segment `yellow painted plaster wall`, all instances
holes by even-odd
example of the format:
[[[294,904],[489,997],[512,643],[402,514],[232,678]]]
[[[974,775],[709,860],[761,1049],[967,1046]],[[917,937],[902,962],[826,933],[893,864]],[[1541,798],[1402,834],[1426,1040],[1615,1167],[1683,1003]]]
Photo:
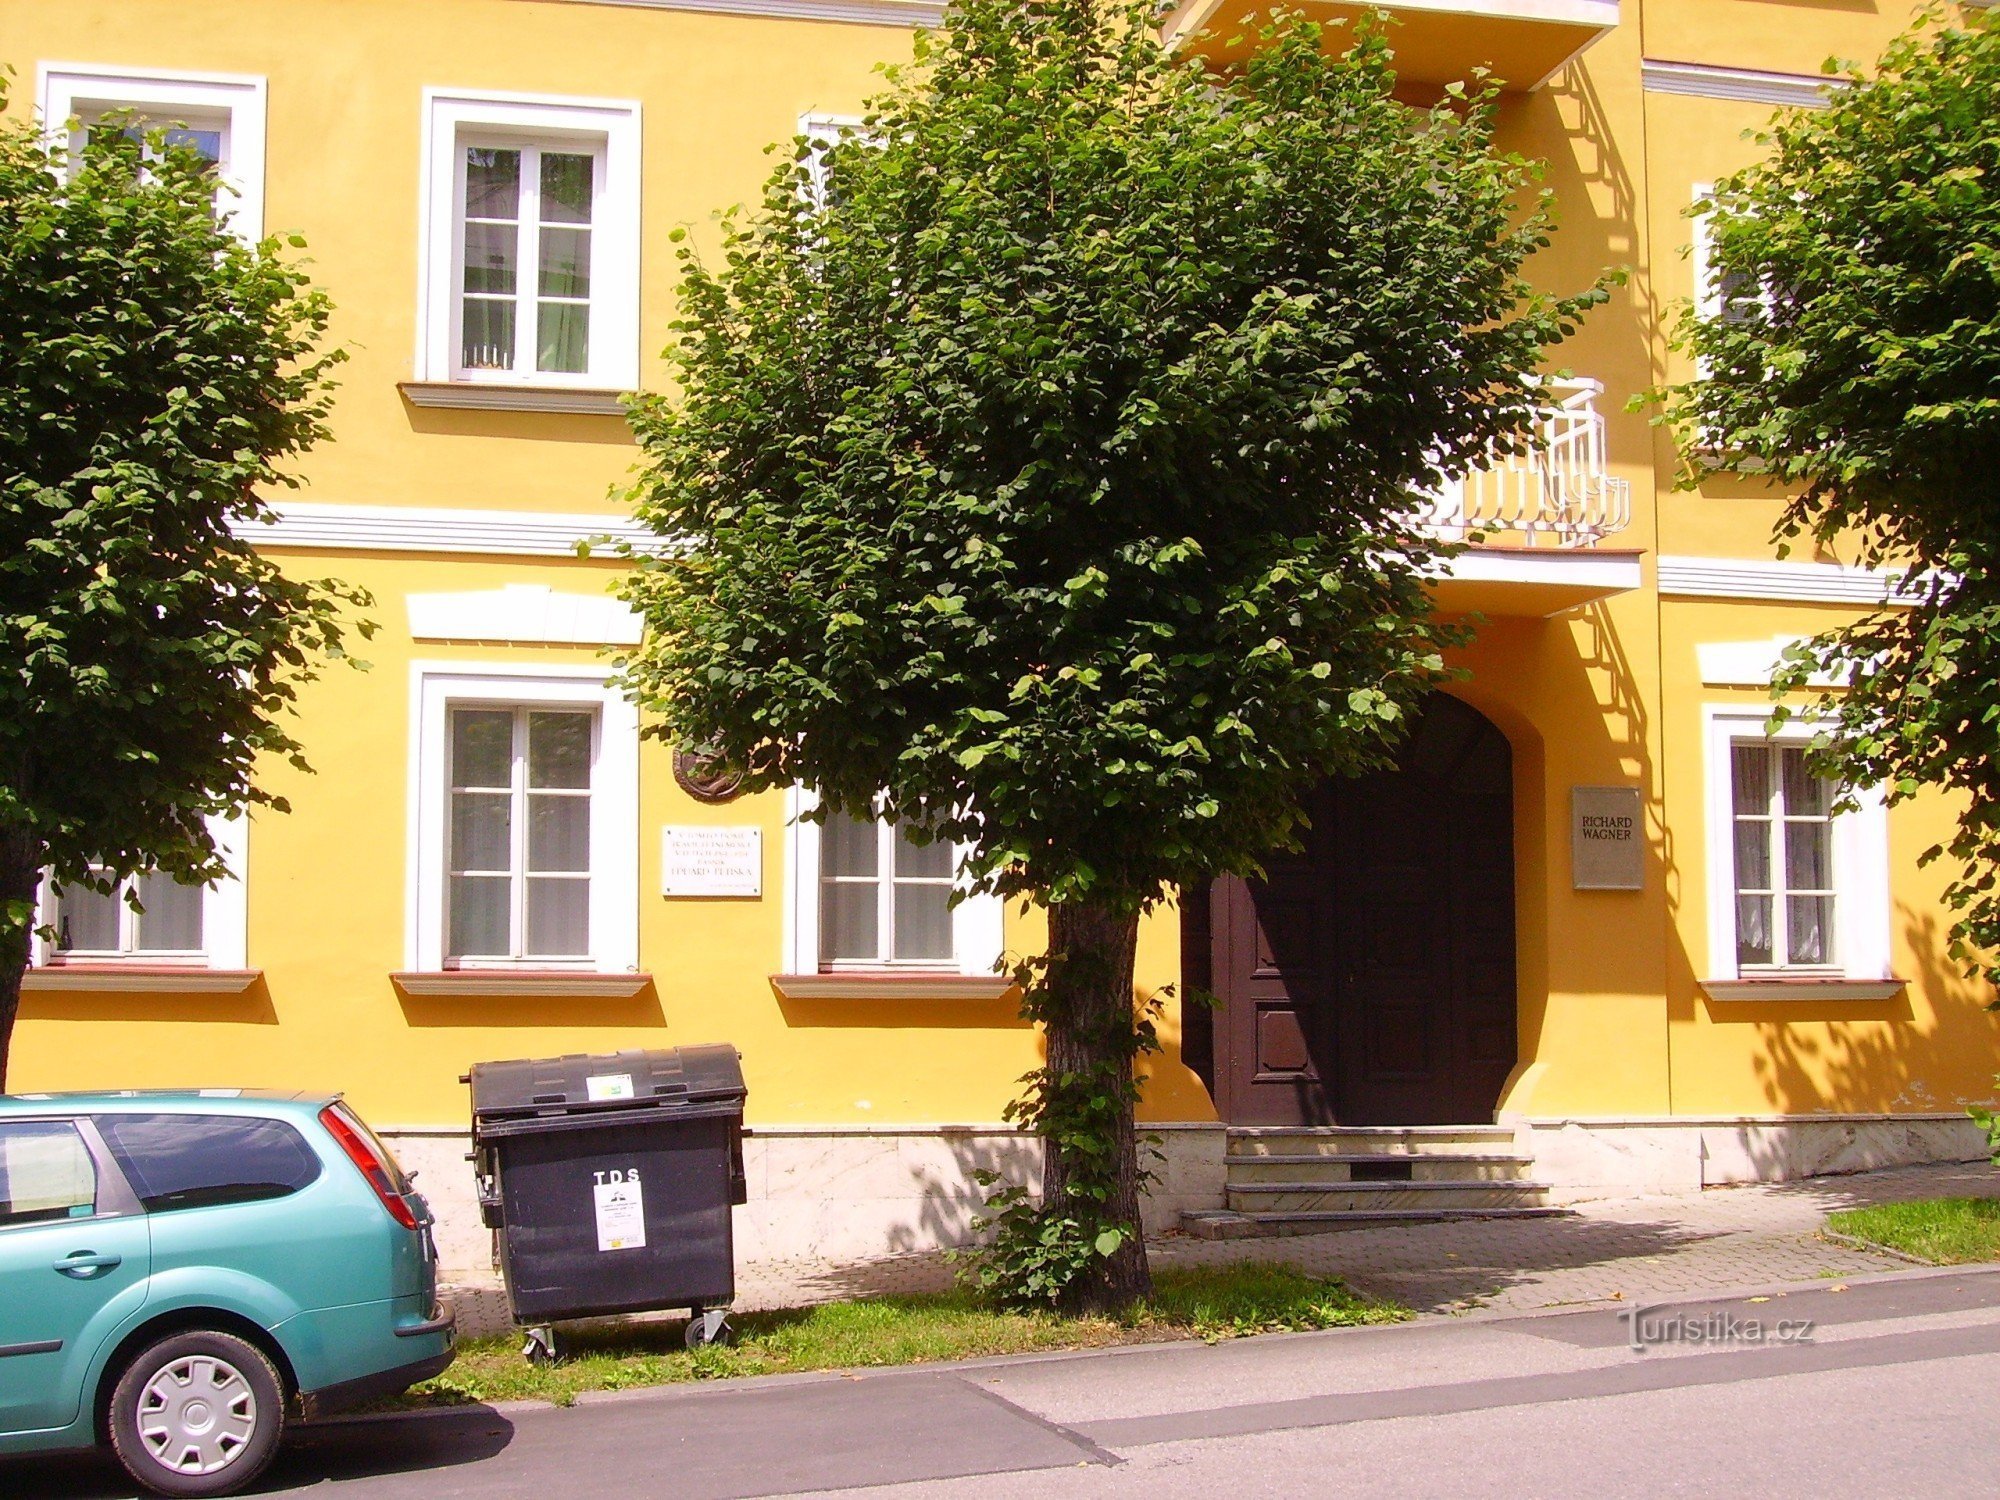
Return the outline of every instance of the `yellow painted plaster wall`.
[[[425,996],[403,993],[389,976],[405,968],[412,662],[590,664],[588,647],[529,648],[410,640],[402,599],[438,585],[441,566],[432,557],[309,557],[289,559],[298,569],[331,570],[373,592],[383,632],[364,649],[368,670],[334,669],[305,692],[300,726],[317,775],[270,765],[262,783],[292,803],[290,814],[258,813],[248,849],[249,961],[264,977],[245,997],[31,993],[25,997],[12,1082],[33,1089],[256,1083],[262,1087],[345,1088],[378,1123],[427,1126],[462,1121],[468,1102],[458,1078],[474,1060],[726,1041],[742,1050],[754,1123],[992,1123],[1040,1051],[1011,1000],[781,999],[768,978],[781,970],[785,800],[777,793],[704,806],[674,783],[668,750],[649,739],[642,748],[639,824],[640,966],[654,981],[637,999]],[[659,828],[666,823],[756,823],[765,845],[764,898],[691,900],[660,896]],[[605,586],[612,570],[603,564],[457,559],[448,568],[456,590],[539,582],[572,594]],[[1207,1100],[1185,1068],[1159,1063],[1149,1093],[1153,1118],[1202,1118]],[[1148,988],[1172,983],[1178,972],[1176,928],[1168,915],[1146,925],[1139,970]],[[1012,910],[1006,926],[1009,953],[1038,951],[1042,921]]]
[[[1633,482],[1636,515],[1620,543],[1648,552],[1644,588],[1555,619],[1491,618],[1461,659],[1473,674],[1460,691],[1507,733],[1515,752],[1521,1064],[1502,1107],[1541,1116],[1939,1108],[1980,1092],[1994,1056],[1993,1022],[1937,959],[1937,872],[1914,874],[1914,856],[1944,825],[1945,809],[1921,803],[1893,821],[1899,963],[1916,982],[1903,1005],[1809,1016],[1762,1006],[1717,1013],[1693,988],[1705,956],[1699,703],[1692,645],[1809,627],[1823,612],[1732,602],[1661,603],[1651,581],[1659,553],[1767,559],[1776,502],[1750,484],[1673,494],[1670,447],[1625,400],[1671,373],[1661,327],[1667,301],[1688,291],[1683,208],[1691,185],[1742,163],[1762,107],[1642,92],[1641,57],[1753,68],[1810,68],[1827,49],[1871,53],[1900,21],[1866,5],[1742,0],[1628,0],[1625,23],[1543,91],[1505,103],[1502,142],[1547,161],[1563,227],[1534,273],[1550,289],[1573,290],[1610,265],[1632,273],[1558,361],[1605,384],[1612,471]],[[476,1059],[728,1039],[744,1050],[753,1121],[848,1124],[993,1121],[1039,1050],[1008,1001],[782,1001],[767,980],[780,965],[783,803],[776,796],[705,808],[675,787],[663,747],[643,748],[639,816],[640,963],[656,980],[638,1000],[466,1000],[402,995],[387,977],[405,964],[410,662],[590,661],[589,650],[411,642],[401,607],[405,594],[541,582],[569,592],[605,586],[606,564],[555,560],[315,553],[288,558],[299,571],[333,573],[373,590],[386,632],[367,648],[370,672],[335,671],[305,695],[302,733],[320,776],[270,771],[296,811],[257,819],[250,838],[250,960],[266,977],[245,999],[37,994],[26,1000],[14,1081],[25,1087],[236,1081],[347,1089],[382,1123],[443,1125],[464,1119],[459,1073]],[[397,392],[415,347],[421,91],[425,85],[643,99],[643,378],[656,384],[673,290],[667,231],[686,223],[713,245],[712,210],[753,196],[772,163],[762,152],[810,109],[852,113],[869,91],[874,63],[908,53],[908,32],[891,28],[518,0],[184,0],[171,6],[79,0],[61,7],[0,0],[0,47],[22,76],[9,108],[27,108],[37,61],[264,74],[270,81],[266,225],[305,233],[350,350],[332,442],[309,461],[306,501],[603,512],[635,456],[618,418],[415,410]],[[658,896],[661,824],[756,820],[765,831],[766,895],[761,902],[676,902]],[[1642,892],[1574,892],[1567,859],[1571,787],[1639,786],[1652,843]],[[1171,1004],[1161,1027],[1169,1050],[1148,1069],[1148,1119],[1213,1119],[1206,1093],[1178,1059],[1179,1016]],[[1149,989],[1178,978],[1178,921],[1168,908],[1143,927],[1139,974]],[[1036,916],[1009,913],[1009,950],[1033,951],[1042,933]]]

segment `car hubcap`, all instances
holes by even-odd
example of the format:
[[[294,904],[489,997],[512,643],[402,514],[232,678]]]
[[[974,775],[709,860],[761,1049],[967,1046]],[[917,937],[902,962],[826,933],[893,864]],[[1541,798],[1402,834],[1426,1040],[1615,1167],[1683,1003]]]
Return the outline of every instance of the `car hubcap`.
[[[173,1361],[156,1372],[141,1391],[137,1412],[138,1432],[151,1456],[166,1469],[186,1475],[209,1475],[233,1463],[251,1439],[257,1424],[256,1396],[242,1373],[226,1361],[212,1355],[194,1355]]]

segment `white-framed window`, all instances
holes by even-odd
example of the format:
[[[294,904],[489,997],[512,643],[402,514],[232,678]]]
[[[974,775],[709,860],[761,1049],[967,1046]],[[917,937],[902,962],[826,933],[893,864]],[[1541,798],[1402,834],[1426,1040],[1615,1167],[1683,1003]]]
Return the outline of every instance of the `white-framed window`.
[[[787,914],[783,968],[794,974],[895,971],[991,975],[1003,949],[1003,903],[995,895],[970,895],[953,904],[963,850],[946,843],[918,844],[904,829],[880,820],[860,820],[834,814],[824,824],[802,820],[798,814],[815,808],[816,798],[806,789],[794,788],[789,800]]]
[[[196,150],[214,163],[218,182],[218,214],[243,239],[254,241],[263,236],[266,85],[263,77],[102,68],[86,65],[44,64],[40,70],[39,103],[45,130],[62,133],[73,156],[79,151],[88,131],[109,116],[129,113],[131,124],[169,129],[169,138]]]
[[[34,960],[42,966],[132,964],[238,970],[247,967],[246,818],[238,817],[210,821],[210,831],[231,874],[213,886],[181,884],[161,874],[147,874],[122,882],[115,892],[103,893],[80,887],[63,887],[47,877],[42,882]],[[138,896],[139,910],[127,898],[128,890]]]
[[[1714,263],[1712,213],[1717,201],[1713,183],[1695,183],[1692,198],[1698,210],[1692,223],[1690,253],[1696,313],[1701,320],[1736,325],[1760,314],[1769,315],[1777,302],[1774,288],[1742,271],[1720,272]]]
[[[594,972],[629,972],[637,969],[637,712],[599,670],[419,663],[413,667],[408,967],[415,972],[499,968],[563,968]]]
[[[865,121],[861,116],[831,113],[807,113],[799,118],[798,132],[808,141],[807,171],[808,175],[807,196],[813,210],[824,208],[827,201],[826,152],[842,141],[862,134]]]
[[[633,388],[638,376],[640,113],[638,102],[431,91],[424,94],[423,167],[418,380],[529,386]]]
[[[1835,812],[1841,788],[1809,772],[1805,755],[1816,726],[1796,718],[1772,730],[1765,707],[1707,707],[1706,743],[1710,977],[1718,979],[1799,978],[1883,979],[1889,976],[1890,938],[1886,807],[1878,790],[1860,789],[1853,810]]]

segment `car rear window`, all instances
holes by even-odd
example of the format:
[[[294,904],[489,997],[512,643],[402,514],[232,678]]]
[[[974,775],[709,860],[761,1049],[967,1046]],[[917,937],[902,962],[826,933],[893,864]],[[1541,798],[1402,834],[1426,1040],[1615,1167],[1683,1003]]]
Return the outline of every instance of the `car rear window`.
[[[272,1199],[289,1195],[318,1178],[322,1164],[298,1130],[280,1120],[245,1116],[137,1113],[96,1116],[96,1124],[145,1208],[153,1212]]]

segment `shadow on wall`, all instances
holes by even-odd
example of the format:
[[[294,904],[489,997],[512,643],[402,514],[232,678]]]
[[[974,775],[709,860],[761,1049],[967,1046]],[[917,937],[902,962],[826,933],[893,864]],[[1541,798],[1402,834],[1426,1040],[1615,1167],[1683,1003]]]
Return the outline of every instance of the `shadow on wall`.
[[[984,1210],[986,1199],[994,1189],[980,1185],[975,1173],[994,1172],[1008,1183],[1026,1185],[1035,1195],[1041,1191],[1042,1155],[1039,1141],[1027,1136],[999,1137],[950,1132],[904,1142],[916,1159],[909,1163],[909,1190],[914,1196],[914,1216],[888,1226],[885,1245],[890,1254],[969,1244],[974,1239],[972,1220]]]
[[[268,983],[261,974],[246,990],[232,994],[179,993],[164,991],[29,991],[20,997],[19,1021],[186,1023],[256,1025],[276,1025],[278,1020]]]
[[[664,1028],[667,1023],[656,983],[649,983],[634,996],[526,996],[501,992],[442,996],[412,994],[398,987],[396,993],[408,1025],[414,1027],[547,1029],[565,1027]]]
[[[1936,914],[1897,904],[1906,944],[1917,966],[1906,989],[1888,1002],[1705,1002],[1712,1024],[1746,1024],[1755,1028],[1759,1046],[1753,1060],[1765,1097],[1782,1113],[1863,1109],[1870,1112],[1953,1113],[1980,1099],[1938,1096],[1925,1080],[1956,1046],[1981,1046],[2000,1069],[2000,1016],[1982,1009],[1992,998],[1991,988],[1968,979],[1948,956],[1946,931]],[[1927,997],[1926,1014],[1919,1020],[1912,996]]]

